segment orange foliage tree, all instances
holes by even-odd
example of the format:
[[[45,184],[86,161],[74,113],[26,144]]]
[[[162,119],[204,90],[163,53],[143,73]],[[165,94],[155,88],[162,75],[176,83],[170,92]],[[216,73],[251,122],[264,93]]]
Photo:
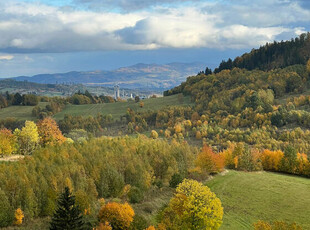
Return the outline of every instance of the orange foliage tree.
[[[54,145],[58,143],[60,144],[64,142],[66,139],[62,134],[57,125],[56,121],[51,118],[48,117],[38,122],[37,127],[38,125],[38,130],[40,137],[41,144],[44,146],[49,145]]]
[[[106,203],[108,204],[102,206],[99,212],[99,218],[101,223],[109,222],[112,227],[113,230],[122,230],[129,229],[131,223],[135,214],[133,209],[132,208],[128,203],[122,204],[114,202],[110,202],[112,203]]]
[[[17,225],[21,225],[23,221],[24,216],[23,212],[19,207],[17,210],[16,208],[15,215],[15,220],[14,224]]]
[[[211,173],[221,172],[224,169],[225,163],[224,157],[220,154],[218,154],[214,153],[212,149],[209,146],[205,145],[202,149],[203,150],[199,153],[195,162],[197,167],[202,171],[204,172]]]

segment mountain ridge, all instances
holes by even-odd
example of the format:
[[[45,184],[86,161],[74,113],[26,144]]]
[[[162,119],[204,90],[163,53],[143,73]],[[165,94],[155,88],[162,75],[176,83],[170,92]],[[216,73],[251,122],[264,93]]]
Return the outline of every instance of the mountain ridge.
[[[43,74],[39,74],[32,76],[22,76],[10,78],[19,81],[27,81],[44,84],[53,84],[70,83],[92,85],[102,85],[110,87],[119,84],[123,87],[130,88],[136,88],[167,89],[176,86],[185,80],[188,76],[195,75],[205,67],[204,63],[195,62],[191,63],[185,63],[174,62],[166,64],[154,64],[137,63],[137,64],[108,71],[106,70],[78,71],[72,71],[64,73]]]

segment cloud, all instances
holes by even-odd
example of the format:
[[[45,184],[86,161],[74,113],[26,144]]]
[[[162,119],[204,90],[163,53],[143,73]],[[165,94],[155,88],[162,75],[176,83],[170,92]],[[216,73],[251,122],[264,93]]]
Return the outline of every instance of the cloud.
[[[10,60],[11,60],[15,57],[12,55],[0,55],[0,60],[7,60],[5,61]]]
[[[134,11],[143,9],[160,5],[165,4],[180,4],[198,2],[202,1],[200,0],[154,0],[156,1],[148,0],[74,0],[73,2],[77,4],[81,4],[85,5],[91,9],[109,9],[118,8],[127,11]]]
[[[46,53],[115,50],[145,50],[163,48],[197,48],[201,47],[223,49],[231,48],[235,49],[255,47],[280,38],[289,39],[306,30],[301,24],[307,24],[310,17],[310,10],[302,7],[298,1],[269,0],[253,1],[237,0],[209,2],[202,1],[196,5],[191,3],[195,1],[175,0],[146,1],[138,0],[130,1],[118,0],[112,3],[119,6],[128,4],[140,6],[144,4],[151,4],[145,2],[156,2],[157,5],[150,10],[144,10],[128,12],[82,10],[78,8],[65,8],[36,3],[10,2],[0,1],[0,51],[6,53]],[[79,0],[90,4],[98,1],[86,0]],[[106,0],[101,3],[111,3],[112,0]],[[175,3],[174,7],[162,4],[166,4]]]

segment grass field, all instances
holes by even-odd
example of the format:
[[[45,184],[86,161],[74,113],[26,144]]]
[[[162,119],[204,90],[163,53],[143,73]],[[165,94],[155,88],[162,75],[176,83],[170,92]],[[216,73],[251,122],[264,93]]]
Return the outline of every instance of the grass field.
[[[143,100],[144,104],[143,108],[140,108],[139,103],[132,102],[122,102],[102,104],[98,104],[76,105],[67,105],[65,109],[59,113],[58,113],[53,117],[57,120],[63,119],[65,114],[69,114],[75,116],[79,115],[84,116],[95,116],[99,113],[104,114],[112,114],[113,118],[119,120],[120,116],[125,115],[128,107],[138,112],[142,111],[153,110],[158,110],[162,108],[167,106],[180,105],[190,105],[190,97],[184,97],[182,102],[179,101],[177,95],[173,95],[173,96],[154,98],[147,99]]]
[[[2,109],[0,109],[0,119],[10,118],[12,117],[16,118],[20,120],[32,120],[36,119],[36,118],[32,116],[32,111],[34,107],[35,106],[12,106]],[[47,102],[40,102],[39,105],[41,107],[45,107],[47,104]]]
[[[295,222],[301,225],[305,229],[310,229],[309,212],[310,214],[310,179],[273,173],[263,172],[256,172],[250,173],[233,171],[229,171],[226,175],[219,175],[205,184],[211,188],[221,200],[224,207],[224,222],[220,230],[232,230],[253,229],[253,223],[259,220],[271,221],[280,220],[291,222]]]

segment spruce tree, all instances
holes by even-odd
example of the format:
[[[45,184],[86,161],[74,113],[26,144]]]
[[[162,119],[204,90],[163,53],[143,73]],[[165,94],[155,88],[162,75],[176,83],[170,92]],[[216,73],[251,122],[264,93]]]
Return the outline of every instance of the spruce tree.
[[[65,187],[65,191],[60,196],[57,202],[57,208],[52,218],[52,220],[50,224],[50,230],[80,230],[85,229],[85,225],[82,214],[78,207],[75,203],[75,196],[72,195],[68,187]]]

